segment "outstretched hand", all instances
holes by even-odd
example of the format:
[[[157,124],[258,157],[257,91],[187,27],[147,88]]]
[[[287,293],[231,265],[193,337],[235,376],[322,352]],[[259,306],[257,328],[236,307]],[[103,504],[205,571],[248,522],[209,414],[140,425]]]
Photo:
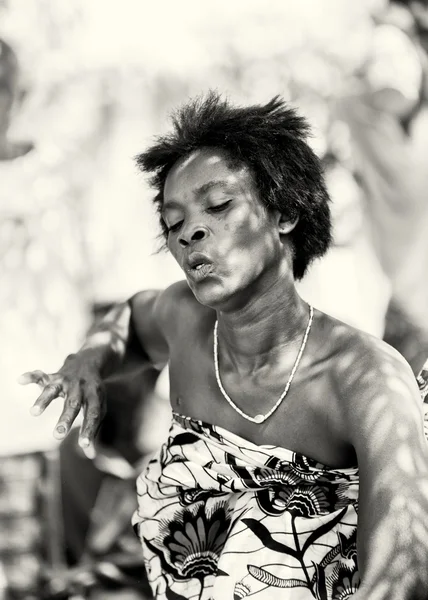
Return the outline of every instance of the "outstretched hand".
[[[104,390],[101,376],[97,367],[89,361],[87,356],[79,356],[79,354],[73,354],[68,357],[58,372],[51,374],[38,370],[27,372],[19,377],[18,383],[25,385],[32,383],[38,384],[42,391],[30,411],[32,415],[37,416],[43,413],[53,400],[59,397],[64,398],[64,407],[54,431],[54,437],[59,440],[65,438],[79,413],[83,411],[83,418],[79,438],[79,443],[82,448],[93,449],[94,440],[106,411]]]

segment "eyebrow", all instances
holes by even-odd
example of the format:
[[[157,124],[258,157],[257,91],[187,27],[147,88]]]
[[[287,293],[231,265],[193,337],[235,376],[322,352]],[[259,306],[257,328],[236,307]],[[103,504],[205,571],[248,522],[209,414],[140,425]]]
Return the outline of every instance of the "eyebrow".
[[[212,180],[195,189],[195,194],[198,195],[202,195],[206,193],[215,187],[225,188],[229,187],[226,181],[222,180]]]
[[[201,196],[205,194],[212,189],[216,187],[224,189],[230,186],[226,181],[222,180],[212,180],[205,183],[198,187],[194,191],[195,196]],[[182,205],[178,202],[174,200],[164,201],[162,208],[162,213],[168,209],[181,208]]]
[[[164,201],[162,204],[161,214],[164,214],[165,211],[169,209],[180,208],[181,208],[182,205],[178,202],[174,200],[169,200],[171,201]]]

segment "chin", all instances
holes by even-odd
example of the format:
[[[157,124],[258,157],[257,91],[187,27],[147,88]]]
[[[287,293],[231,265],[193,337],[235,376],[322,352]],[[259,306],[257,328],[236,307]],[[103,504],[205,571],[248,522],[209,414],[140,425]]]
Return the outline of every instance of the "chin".
[[[199,303],[212,309],[217,311],[228,312],[240,309],[248,300],[248,292],[247,294],[238,288],[225,288],[223,285],[217,284],[201,286],[192,286],[191,288],[195,297]]]
[[[206,281],[198,284],[188,282],[189,285],[196,299],[199,303],[212,309],[221,310],[223,306],[229,304],[233,296],[233,292],[226,290],[223,285],[217,282],[212,282]]]

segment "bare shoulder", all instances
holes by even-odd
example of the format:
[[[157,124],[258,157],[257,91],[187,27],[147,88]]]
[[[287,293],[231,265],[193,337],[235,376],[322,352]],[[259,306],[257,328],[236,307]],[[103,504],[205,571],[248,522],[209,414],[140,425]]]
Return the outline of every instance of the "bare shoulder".
[[[130,300],[131,304],[134,322],[139,323],[147,320],[148,315],[162,323],[169,319],[172,313],[183,309],[190,304],[197,303],[197,302],[187,284],[184,280],[177,282],[162,290],[143,290],[134,295]]]
[[[386,342],[326,315],[325,316],[325,328],[331,337],[334,357],[332,363],[332,373],[339,400],[347,414],[353,417],[360,409],[369,408],[375,401],[378,405],[382,398],[392,406],[395,399],[408,407],[414,406],[418,412],[422,409],[416,378],[404,357]]]
[[[164,290],[159,296],[154,307],[154,315],[163,331],[168,338],[173,337],[183,328],[187,329],[195,325],[199,325],[201,320],[207,313],[212,314],[212,310],[200,304],[196,299],[185,280],[174,283]]]
[[[141,345],[155,366],[161,368],[168,362],[171,348],[177,339],[183,336],[185,332],[189,333],[195,328],[201,327],[207,314],[212,315],[213,311],[201,305],[196,299],[185,281],[179,281],[163,290],[145,290],[137,293],[130,299],[131,313],[134,330]]]
[[[174,337],[175,333],[184,326],[189,327],[194,324],[200,325],[203,318],[207,315],[212,315],[214,311],[200,304],[195,298],[186,281],[182,280],[174,283],[163,290],[145,290],[138,293],[131,299],[132,317],[138,331],[151,327],[159,329],[166,338]]]
[[[134,295],[129,301],[131,308],[131,317],[134,331],[142,348],[148,356],[154,366],[160,369],[166,365],[169,359],[171,341],[174,337],[176,331],[183,318],[184,313],[189,310],[188,306],[196,301],[193,296],[185,281],[180,281],[163,290],[143,290]]]

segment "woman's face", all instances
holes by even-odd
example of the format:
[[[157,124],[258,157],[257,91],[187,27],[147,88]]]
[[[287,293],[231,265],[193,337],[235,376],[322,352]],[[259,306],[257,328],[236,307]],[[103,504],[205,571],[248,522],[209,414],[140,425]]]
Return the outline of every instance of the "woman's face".
[[[285,254],[279,233],[279,212],[267,210],[260,200],[249,169],[232,166],[223,152],[215,149],[199,150],[174,165],[167,177],[164,188],[163,219],[168,229],[168,247],[185,274],[189,285],[198,301],[205,305],[222,310],[235,309],[245,304],[256,294],[262,294],[277,278],[281,268],[285,265]]]

